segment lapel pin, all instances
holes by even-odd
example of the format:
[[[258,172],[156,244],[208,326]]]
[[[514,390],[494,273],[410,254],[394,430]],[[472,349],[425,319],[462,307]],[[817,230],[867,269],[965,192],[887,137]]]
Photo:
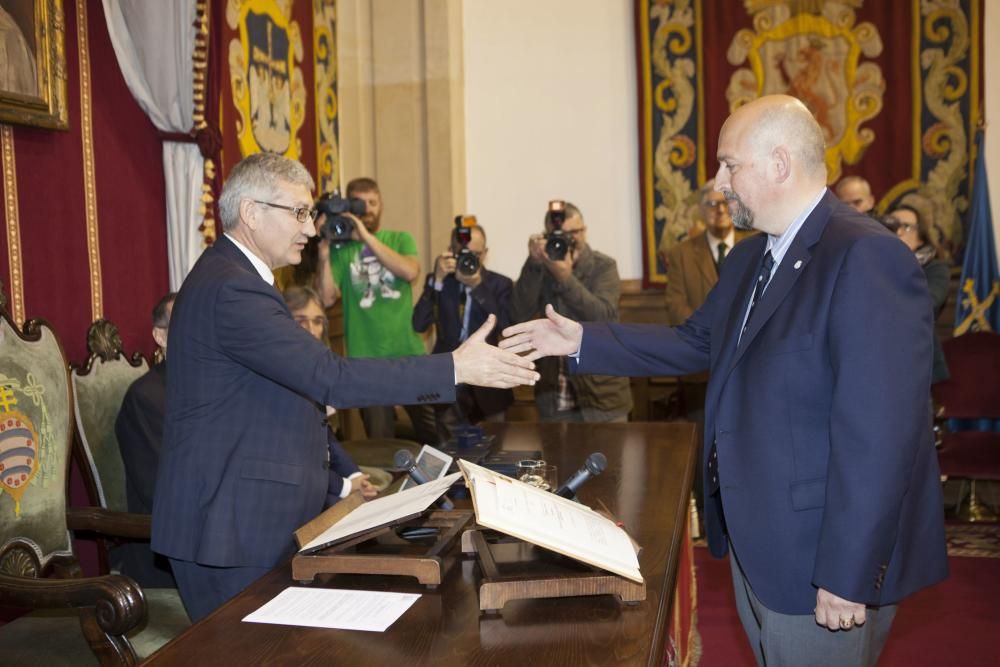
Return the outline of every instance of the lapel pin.
[[[801,261],[803,260],[797,260],[795,263],[793,268],[796,269],[796,270],[801,268],[803,262]]]

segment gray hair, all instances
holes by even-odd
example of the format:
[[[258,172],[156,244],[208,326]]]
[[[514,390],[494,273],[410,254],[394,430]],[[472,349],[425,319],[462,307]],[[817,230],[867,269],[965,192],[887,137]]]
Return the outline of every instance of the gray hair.
[[[290,184],[305,186],[311,193],[314,188],[314,180],[304,166],[299,162],[274,153],[260,152],[246,157],[234,166],[225,183],[219,198],[219,209],[223,230],[229,232],[235,229],[239,222],[239,212],[240,202],[244,199],[268,199],[278,195],[276,181]]]

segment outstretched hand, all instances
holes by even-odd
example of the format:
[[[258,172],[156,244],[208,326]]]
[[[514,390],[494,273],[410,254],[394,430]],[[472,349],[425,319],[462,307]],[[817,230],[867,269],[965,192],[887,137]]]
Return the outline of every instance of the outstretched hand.
[[[583,328],[581,324],[557,313],[551,304],[546,306],[546,318],[534,320],[511,326],[503,331],[505,338],[498,343],[500,348],[518,354],[526,353],[523,358],[533,361],[539,358],[549,356],[565,356],[575,354],[579,351],[582,341]]]
[[[485,323],[452,353],[457,383],[499,388],[511,388],[521,385],[534,385],[539,377],[531,360],[509,351],[503,350],[486,342],[487,337],[494,327],[496,320],[495,315],[490,315]]]

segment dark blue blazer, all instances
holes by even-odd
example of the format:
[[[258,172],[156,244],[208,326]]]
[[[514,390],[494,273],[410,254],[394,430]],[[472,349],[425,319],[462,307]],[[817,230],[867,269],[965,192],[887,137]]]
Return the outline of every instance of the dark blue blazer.
[[[450,354],[387,360],[340,358],[295,323],[278,291],[262,279],[242,252],[226,237],[221,237],[197,262],[181,287],[171,315],[165,432],[153,508],[152,549],[170,557],[215,566],[272,566],[293,549],[292,532],[322,511],[329,486],[327,425],[316,404],[339,407],[454,401],[454,367]]]
[[[713,440],[717,444],[724,526],[717,502],[706,502],[706,522],[711,551],[721,557],[728,550],[725,529],[756,595],[768,608],[786,614],[811,614],[818,586],[854,602],[888,605],[947,576],[947,564],[939,474],[932,434],[929,395],[933,322],[926,280],[910,249],[877,223],[842,204],[828,191],[803,225],[773,276],[738,346],[739,332],[768,238],[763,233],[740,242],[725,261],[720,280],[703,305],[680,327],[586,324],[578,372],[635,375],[681,375],[710,368],[705,411],[705,467]]]
[[[423,333],[433,324],[436,328],[435,353],[451,352],[459,347],[462,324],[459,306],[465,302],[462,285],[452,273],[446,276],[440,293],[434,289],[434,273],[426,275],[424,291],[413,309],[412,324],[415,331]],[[501,331],[511,324],[508,307],[513,284],[510,278],[483,268],[481,284],[472,293],[472,307],[469,324],[469,334],[474,333],[486,320],[490,314],[496,315],[497,321],[487,341],[496,345]],[[482,415],[491,415],[501,411],[514,402],[513,390],[469,386],[472,398]]]

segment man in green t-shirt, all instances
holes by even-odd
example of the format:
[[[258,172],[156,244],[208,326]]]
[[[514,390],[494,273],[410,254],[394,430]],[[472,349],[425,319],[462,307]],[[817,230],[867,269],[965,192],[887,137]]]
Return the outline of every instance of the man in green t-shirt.
[[[425,354],[424,342],[413,329],[411,323],[413,304],[411,284],[420,274],[415,241],[409,233],[381,229],[382,200],[378,184],[373,179],[361,177],[348,182],[346,197],[362,199],[366,205],[366,213],[361,219],[362,225],[355,224],[351,242],[333,249],[325,239],[319,243],[319,265],[330,268],[319,272],[319,286],[325,307],[330,307],[341,297],[347,357],[391,358]],[[360,409],[369,438],[395,438],[395,412],[393,406],[379,406]],[[432,409],[425,405],[405,406],[411,419],[417,439],[423,443],[439,443]]]

